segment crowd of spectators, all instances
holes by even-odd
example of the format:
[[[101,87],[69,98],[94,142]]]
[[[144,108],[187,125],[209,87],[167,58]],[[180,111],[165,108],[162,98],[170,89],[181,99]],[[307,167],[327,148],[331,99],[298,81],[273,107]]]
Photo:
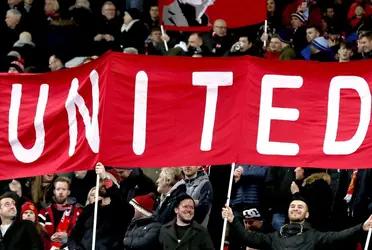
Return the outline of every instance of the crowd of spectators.
[[[0,2],[0,71],[12,73],[57,71],[74,64],[84,63],[93,60],[109,50],[148,55],[201,57],[208,56],[240,56],[247,55],[261,57],[271,60],[349,61],[372,58],[372,2],[368,0],[285,0],[267,0],[267,32],[262,24],[231,30],[223,17],[214,21],[209,32],[199,33],[170,31],[163,33],[160,28],[159,9],[156,2],[141,0],[90,1],[86,0],[9,0]],[[61,249],[67,246],[71,249],[90,249],[92,242],[93,218],[96,172],[100,177],[97,240],[96,249],[173,249],[181,244],[186,249],[210,249],[219,248],[222,226],[221,209],[226,199],[229,167],[190,167],[161,169],[156,182],[144,174],[140,168],[107,168],[98,163],[95,171],[82,171],[58,176],[54,174],[1,182],[0,213],[1,222],[0,249]],[[330,170],[240,165],[235,168],[231,205],[236,216],[244,222],[245,230],[267,232],[286,229],[288,207],[295,195],[302,195],[311,214],[306,220],[318,231],[339,230],[364,222],[372,212],[372,170]],[[353,250],[364,243],[363,232],[357,237],[334,243],[333,248]],[[231,250],[246,248],[234,236],[233,230],[226,237]]]
[[[1,225],[0,246],[4,249],[31,250],[70,249],[83,250],[92,248],[96,188],[95,184],[97,174],[100,181],[98,193],[98,211],[96,235],[96,249],[140,249],[218,249],[221,242],[222,220],[220,211],[226,201],[230,166],[192,166],[163,168],[150,178],[139,168],[122,168],[106,167],[98,163],[93,170],[62,174],[52,174],[34,177],[1,181],[0,212]],[[294,201],[306,204],[306,216],[305,233],[312,235],[303,242],[310,245],[327,242],[335,249],[358,250],[366,241],[361,224],[372,228],[372,216],[368,221],[368,226],[365,221],[372,213],[372,173],[371,169],[357,170],[323,169],[313,168],[268,167],[252,165],[236,165],[234,172],[230,205],[236,218],[231,229],[227,232],[226,249],[235,250],[258,245],[260,237],[254,237],[246,243],[242,242],[235,228],[240,222],[245,232],[266,233],[277,232],[281,233],[293,224],[292,213],[297,214],[299,209],[291,207]],[[344,233],[338,234],[324,233],[324,238],[318,236],[323,232],[346,230],[347,238]],[[304,229],[296,229],[289,231],[289,235],[301,235]],[[296,249],[303,249],[300,243]],[[312,249],[330,249],[328,248],[308,248]]]

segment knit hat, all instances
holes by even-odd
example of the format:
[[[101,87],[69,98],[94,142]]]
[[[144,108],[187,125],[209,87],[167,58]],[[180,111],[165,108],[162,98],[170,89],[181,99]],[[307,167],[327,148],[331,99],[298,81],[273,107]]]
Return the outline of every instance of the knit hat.
[[[288,30],[284,29],[282,30],[280,30],[277,35],[278,35],[279,40],[284,43],[290,44],[292,39],[291,40],[291,35]]]
[[[251,208],[249,209],[243,210],[242,215],[243,213],[243,218],[246,219],[261,219],[262,216],[261,215],[258,209],[256,208]]]
[[[322,36],[320,37],[318,37],[313,40],[311,44],[316,48],[322,51],[328,50],[329,49],[329,45],[327,40]]]
[[[180,203],[184,200],[190,199],[191,200],[194,202],[194,206],[195,204],[195,202],[191,196],[185,193],[184,193],[180,194],[180,195],[176,197],[176,200],[174,208],[178,207]]]
[[[138,19],[142,18],[141,17],[141,14],[139,10],[135,8],[129,8],[129,9],[125,11],[125,12],[129,14],[133,20]]]
[[[302,23],[304,23],[308,20],[307,19],[303,13],[301,12],[294,12],[296,13],[292,13],[291,16],[291,17],[295,17],[299,19]]]
[[[18,61],[12,61],[9,66],[10,67],[8,68],[13,67],[17,70],[17,72],[21,73],[24,72],[24,65],[22,61],[20,60],[16,60]]]
[[[130,201],[129,204],[130,204],[136,209],[146,216],[151,216],[153,212],[153,209],[155,201],[152,193],[149,193],[149,194],[138,196],[137,196]]]
[[[38,215],[38,211],[34,204],[31,202],[26,202],[22,205],[21,210],[21,216],[24,215],[22,214],[28,210],[31,210],[35,215],[36,218]]]

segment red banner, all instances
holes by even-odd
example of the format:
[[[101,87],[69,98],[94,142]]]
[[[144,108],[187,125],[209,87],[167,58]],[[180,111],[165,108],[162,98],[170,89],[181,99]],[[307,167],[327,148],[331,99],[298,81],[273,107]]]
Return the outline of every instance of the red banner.
[[[206,31],[210,29],[214,21],[221,18],[225,20],[229,28],[237,28],[257,24],[264,21],[266,18],[266,0],[247,0],[243,1],[237,0],[159,0],[159,7],[162,21],[166,28],[172,30],[197,31]]]
[[[347,63],[281,62],[248,57],[220,58],[153,57],[110,53],[91,63],[75,68],[46,74],[0,75],[1,98],[0,103],[0,179],[92,168],[98,160],[107,165],[138,167],[151,167],[230,163],[234,162],[267,165],[300,166],[342,168],[369,167],[372,144],[372,135],[369,129],[371,117],[371,92],[372,73],[365,69],[371,68],[371,61]]]

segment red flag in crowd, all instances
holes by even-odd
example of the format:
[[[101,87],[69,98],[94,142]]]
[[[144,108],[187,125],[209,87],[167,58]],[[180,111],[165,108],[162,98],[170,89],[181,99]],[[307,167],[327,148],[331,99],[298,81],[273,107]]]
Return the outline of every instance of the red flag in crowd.
[[[266,1],[262,0],[248,0],[244,1],[236,0],[159,0],[160,13],[163,24],[165,25],[167,29],[176,30],[203,31],[210,29],[211,24],[217,19],[223,18],[227,23],[229,28],[236,28],[256,24],[262,22],[266,19]]]

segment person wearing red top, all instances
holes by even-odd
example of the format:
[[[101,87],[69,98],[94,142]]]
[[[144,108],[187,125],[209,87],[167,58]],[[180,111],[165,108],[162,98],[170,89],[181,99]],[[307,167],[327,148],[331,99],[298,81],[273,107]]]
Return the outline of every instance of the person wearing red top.
[[[50,249],[61,249],[62,245],[66,243],[69,235],[74,227],[79,216],[81,212],[81,207],[75,204],[70,203],[69,197],[70,193],[70,181],[68,178],[60,176],[54,182],[54,202],[46,208],[40,211],[39,216],[39,222],[43,227],[49,237],[47,240],[48,241],[46,245],[50,245]]]

